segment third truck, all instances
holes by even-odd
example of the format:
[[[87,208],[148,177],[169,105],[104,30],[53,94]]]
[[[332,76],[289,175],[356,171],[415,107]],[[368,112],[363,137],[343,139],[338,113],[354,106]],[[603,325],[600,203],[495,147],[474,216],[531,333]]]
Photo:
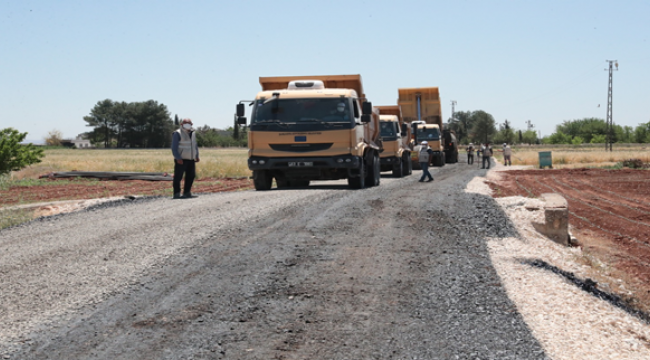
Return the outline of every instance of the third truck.
[[[429,146],[434,152],[433,166],[443,166],[447,162],[451,163],[458,161],[458,153],[456,137],[453,131],[443,130],[443,126],[441,110],[441,105],[438,87],[428,87],[424,88],[402,88],[398,89],[398,104],[401,108],[403,118],[406,123],[410,124],[412,135],[412,140],[413,150],[411,155],[414,168],[419,168],[418,157],[422,141],[427,141]]]

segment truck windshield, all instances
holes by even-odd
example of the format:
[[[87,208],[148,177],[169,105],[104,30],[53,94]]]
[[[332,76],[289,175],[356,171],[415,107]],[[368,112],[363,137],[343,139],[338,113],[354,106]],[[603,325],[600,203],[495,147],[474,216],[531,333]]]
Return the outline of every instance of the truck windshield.
[[[295,124],[300,123],[315,123],[319,124],[328,123],[350,123],[354,120],[349,99],[335,98],[281,99],[271,100],[265,104],[263,99],[256,101],[252,117],[252,124],[275,123]]]
[[[435,128],[426,128],[418,127],[417,130],[416,135],[416,139],[418,143],[421,141],[433,141],[440,140],[440,138],[439,129]]]
[[[394,140],[398,137],[397,136],[395,128],[395,123],[386,121],[384,122],[380,122],[380,128],[381,130],[380,135],[382,139],[387,140]]]

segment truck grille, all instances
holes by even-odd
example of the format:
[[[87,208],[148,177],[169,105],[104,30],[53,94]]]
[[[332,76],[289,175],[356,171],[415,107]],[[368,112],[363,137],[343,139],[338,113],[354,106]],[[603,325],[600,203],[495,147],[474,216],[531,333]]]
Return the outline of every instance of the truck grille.
[[[320,143],[312,144],[300,143],[298,144],[268,144],[272,149],[276,151],[293,152],[303,153],[308,152],[320,151],[329,149],[334,143]]]

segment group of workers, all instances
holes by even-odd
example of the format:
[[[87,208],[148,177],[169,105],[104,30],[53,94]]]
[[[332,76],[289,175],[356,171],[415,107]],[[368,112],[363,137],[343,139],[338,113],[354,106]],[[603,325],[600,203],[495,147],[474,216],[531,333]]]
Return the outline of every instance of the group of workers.
[[[491,158],[493,154],[493,150],[490,143],[481,144],[480,148],[475,148],[474,144],[470,143],[466,148],[467,154],[467,160],[470,165],[474,163],[474,152],[475,150],[477,159],[482,153],[482,165],[481,169],[490,169]],[[422,175],[419,182],[424,182],[427,177],[429,182],[434,180],[428,169],[429,166],[431,166],[434,152],[429,147],[427,141],[422,141],[418,159],[418,161],[422,170]],[[503,153],[505,167],[506,166],[511,166],[512,149],[507,143],[503,143],[503,149],[496,150]]]
[[[476,155],[477,159],[482,153],[482,165],[481,169],[490,169],[491,158],[493,154],[493,150],[490,143],[481,144],[480,148],[475,148],[474,144],[470,143],[466,148],[467,154],[468,164],[474,164],[474,151],[476,151]],[[503,148],[500,150],[496,150],[503,153],[504,161],[504,166],[511,166],[512,149],[507,143],[503,143]]]

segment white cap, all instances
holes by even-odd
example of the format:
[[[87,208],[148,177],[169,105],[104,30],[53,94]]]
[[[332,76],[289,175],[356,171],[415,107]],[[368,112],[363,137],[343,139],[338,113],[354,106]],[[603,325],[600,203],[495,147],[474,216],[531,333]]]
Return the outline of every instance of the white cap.
[[[428,145],[428,142],[427,141],[423,141],[422,140],[421,145]]]
[[[503,143],[504,148],[507,144],[505,143]]]
[[[469,145],[473,145],[473,143],[469,143]]]

